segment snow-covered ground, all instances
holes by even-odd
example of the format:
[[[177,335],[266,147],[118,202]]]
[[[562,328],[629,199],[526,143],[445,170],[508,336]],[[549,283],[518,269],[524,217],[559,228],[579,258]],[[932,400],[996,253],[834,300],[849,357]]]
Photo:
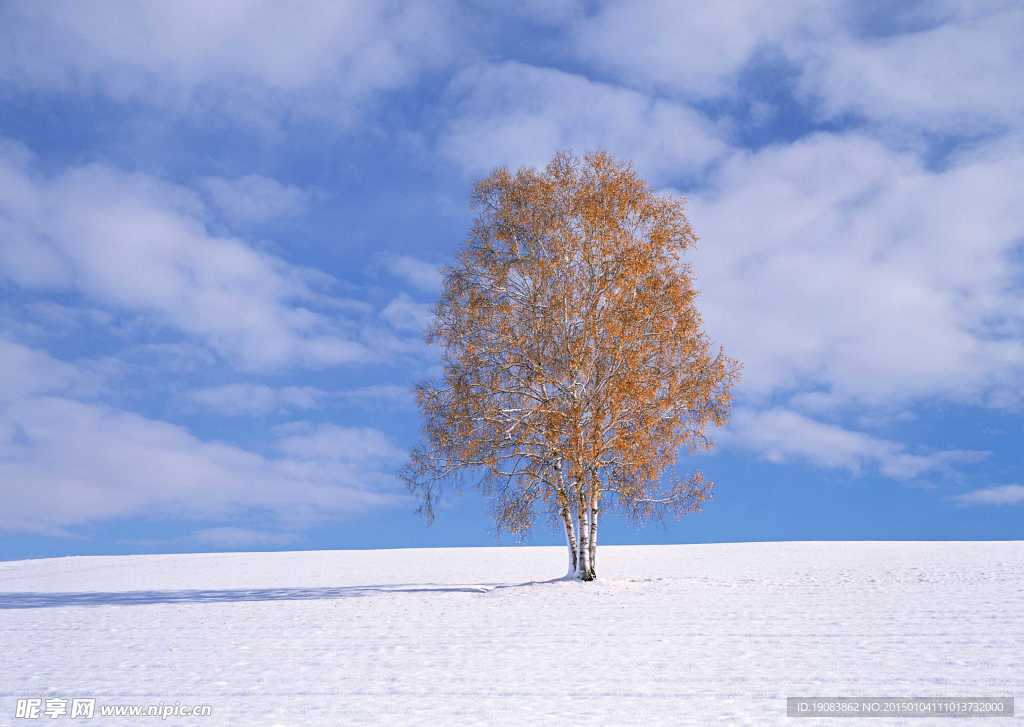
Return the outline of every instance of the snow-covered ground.
[[[564,572],[565,548],[485,548],[63,558],[0,563],[0,724],[158,724],[160,718],[14,720],[17,697],[94,698],[102,704],[210,704],[212,717],[168,720],[163,724],[240,725],[433,724],[816,724],[817,720],[785,718],[786,696],[1015,696],[1024,713],[1024,542],[822,542],[667,546],[602,547],[596,584],[552,581]],[[830,720],[824,723],[847,725],[859,720]]]

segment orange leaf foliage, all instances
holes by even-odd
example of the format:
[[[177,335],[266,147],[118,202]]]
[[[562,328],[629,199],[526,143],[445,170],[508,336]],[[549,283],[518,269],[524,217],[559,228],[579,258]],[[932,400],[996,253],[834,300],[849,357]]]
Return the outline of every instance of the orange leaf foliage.
[[[600,151],[580,158],[559,152],[543,171],[499,169],[476,185],[472,201],[478,214],[466,245],[446,274],[444,289],[428,339],[443,348],[443,381],[419,386],[418,403],[425,420],[425,444],[414,451],[404,477],[421,497],[429,517],[441,482],[458,472],[476,472],[486,493],[493,497],[499,527],[521,533],[530,527],[539,506],[553,512],[585,494],[644,518],[668,508],[679,513],[698,509],[711,488],[698,473],[674,483],[662,481],[682,448],[711,447],[705,430],[725,422],[740,365],[720,351],[712,353],[696,306],[692,272],[682,256],[697,241],[680,200],[658,196],[627,166]]]

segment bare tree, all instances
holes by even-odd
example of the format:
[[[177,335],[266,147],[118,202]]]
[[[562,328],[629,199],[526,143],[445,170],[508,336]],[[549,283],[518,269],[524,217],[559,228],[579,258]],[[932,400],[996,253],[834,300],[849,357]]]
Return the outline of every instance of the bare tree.
[[[740,365],[720,351],[712,355],[697,309],[691,271],[681,256],[696,240],[680,201],[656,195],[628,166],[599,151],[581,158],[559,152],[543,171],[499,169],[476,185],[472,201],[478,217],[456,263],[446,271],[444,289],[428,339],[443,348],[443,380],[419,385],[416,398],[424,419],[424,443],[413,451],[403,476],[430,521],[443,486],[468,474],[491,500],[498,529],[523,535],[543,512],[560,521],[566,537],[570,574],[582,580],[594,580],[599,517],[603,509],[617,508],[640,520],[699,510],[713,486],[698,473],[667,480],[681,448],[711,448],[705,429],[725,423]]]

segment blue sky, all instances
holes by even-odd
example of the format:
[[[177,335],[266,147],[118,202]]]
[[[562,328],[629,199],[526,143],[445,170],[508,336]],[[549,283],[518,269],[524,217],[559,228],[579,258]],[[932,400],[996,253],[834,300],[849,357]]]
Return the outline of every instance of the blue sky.
[[[542,165],[557,149],[606,149],[634,165],[659,191],[684,195],[701,243],[693,255],[707,333],[746,365],[733,417],[713,454],[682,458],[719,485],[704,513],[642,529],[612,517],[604,543],[800,539],[1018,539],[1024,531],[1024,463],[1021,459],[1024,350],[1024,11],[1016,2],[818,3],[583,2],[467,3],[133,3],[9,2],[0,11],[0,558],[92,553],[496,544],[486,503],[472,493],[446,502],[434,526],[426,528],[394,475],[419,432],[409,386],[437,372],[438,355],[421,341],[440,273],[467,234],[471,182],[496,166]],[[560,533],[541,521],[527,542],[559,543]]]

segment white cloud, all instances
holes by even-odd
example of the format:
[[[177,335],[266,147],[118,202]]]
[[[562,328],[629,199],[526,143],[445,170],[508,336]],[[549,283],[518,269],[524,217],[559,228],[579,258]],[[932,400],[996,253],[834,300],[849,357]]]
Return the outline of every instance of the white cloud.
[[[328,390],[303,386],[290,386],[274,387],[263,384],[246,382],[201,388],[188,393],[187,398],[192,404],[224,416],[262,416],[277,413],[320,409],[341,403],[346,405],[377,410],[392,407],[409,408],[413,402],[412,390],[408,387],[388,384],[380,384],[344,389]]]
[[[5,505],[0,517],[0,530],[52,532],[83,523],[129,516],[221,518],[254,510],[270,513],[279,518],[308,519],[317,515],[340,514],[398,501],[386,486],[390,476],[368,466],[367,458],[354,458],[339,464],[318,460],[315,456],[270,458],[229,444],[203,441],[178,426],[116,409],[59,398],[39,397],[16,402],[0,411],[0,487]]]
[[[953,465],[977,461],[986,457],[986,452],[952,450],[924,453],[910,453],[903,444],[811,419],[791,411],[775,408],[761,411],[740,408],[735,414],[729,431],[725,436],[726,443],[755,451],[770,462],[803,461],[830,468],[840,468],[857,474],[867,467],[875,468],[886,476],[898,479],[912,479],[927,474],[948,472]]]
[[[827,13],[821,4],[805,2],[763,3],[729,0],[712,3],[681,2],[677,0],[655,0],[637,4],[606,2],[592,15],[578,21],[568,32],[574,51],[583,59],[613,73],[620,82],[633,87],[674,91],[686,96],[702,98],[729,95],[736,92],[736,78],[758,50],[781,44],[808,26],[828,23]]]
[[[84,11],[74,2],[4,4],[0,17],[0,43],[6,49],[0,61],[0,79],[20,86],[57,92],[99,93],[121,102],[142,102],[177,111],[207,111],[243,115],[322,114],[337,117],[351,112],[355,102],[373,92],[401,87],[449,59],[457,46],[449,30],[449,9],[444,2],[309,2],[257,3],[235,0],[213,3],[188,0],[174,3],[108,2]]]
[[[505,3],[500,0],[484,0],[478,4],[483,5],[490,16],[507,14],[517,20],[521,20],[525,17],[531,21],[539,24],[557,26],[583,14],[584,8],[584,0],[522,0],[514,4]]]
[[[908,128],[973,133],[1014,127],[1024,110],[1023,94],[1011,92],[1024,82],[1024,8],[1014,2],[937,2],[873,7],[851,2],[770,4],[730,0],[713,4],[657,0],[640,4],[602,3],[592,15],[579,19],[565,30],[575,56],[612,74],[622,85],[692,99],[736,97],[740,75],[765,58],[786,59],[792,66],[796,92],[826,116],[853,113],[873,121],[897,124]],[[777,81],[777,89],[785,90],[790,80],[784,73]]]
[[[952,12],[936,4],[932,18],[918,18],[918,22],[931,21],[928,28],[880,37],[864,37],[838,31],[792,51],[802,68],[800,91],[819,100],[826,115],[854,113],[878,122],[895,123],[905,127],[976,133],[1016,127],[1024,111],[1024,94],[1013,91],[1024,85],[1024,8],[1018,3],[969,3]]]
[[[404,280],[417,289],[430,293],[436,293],[440,291],[442,286],[442,274],[438,266],[410,256],[401,255],[388,257],[383,260],[384,265],[390,273]]]
[[[108,329],[115,328],[116,324],[112,315],[106,311],[86,306],[71,306],[49,301],[41,301],[25,306],[26,310],[30,317],[46,325],[47,328],[71,332],[70,331],[91,326],[104,327]]]
[[[418,303],[409,298],[406,294],[402,293],[390,301],[380,312],[380,317],[386,321],[398,331],[411,332],[420,332],[426,329],[432,321],[434,316],[434,308],[431,304]]]
[[[281,435],[276,445],[279,450],[292,457],[316,460],[330,460],[343,462],[388,461],[394,462],[402,459],[405,453],[393,443],[388,436],[378,430],[370,428],[346,427],[329,424],[316,424],[305,422],[293,422],[275,429]]]
[[[200,185],[217,208],[231,221],[242,224],[257,223],[281,217],[295,216],[303,212],[310,201],[310,193],[296,186],[283,184],[273,179],[258,175],[247,175],[237,178],[208,177],[201,180]]]
[[[202,544],[215,547],[236,548],[247,546],[275,546],[286,545],[296,540],[293,534],[229,526],[199,529],[190,534],[185,540],[198,542]]]
[[[702,240],[693,257],[708,331],[745,363],[744,392],[763,396],[789,390],[823,392],[834,407],[852,403],[891,407],[926,396],[991,404],[1014,390],[1024,370],[1024,309],[1021,305],[1021,242],[1024,237],[1024,208],[1020,205],[1017,182],[1024,174],[1024,152],[1013,145],[998,145],[955,158],[947,169],[928,171],[917,158],[856,134],[820,135],[753,153],[736,153],[712,179],[711,188],[691,199],[690,218]]]
[[[37,173],[23,154],[0,154],[0,275],[28,288],[79,292],[105,305],[154,316],[162,323],[198,339],[246,368],[264,368],[292,364],[323,366],[371,358],[367,349],[355,340],[356,333],[340,315],[320,313],[316,307],[345,302],[317,289],[331,282],[329,276],[299,268],[258,249],[238,238],[215,235],[205,227],[203,203],[189,190],[146,175],[125,173],[100,164],[74,168],[52,177]]]
[[[1024,504],[1024,485],[1011,484],[978,489],[958,496],[953,499],[963,505],[1013,505]]]
[[[630,90],[591,81],[579,75],[512,62],[474,66],[455,75],[445,95],[451,113],[439,141],[441,152],[461,165],[468,174],[483,175],[498,165],[543,167],[557,150],[570,149],[581,152],[602,148],[633,161],[640,172],[657,182],[680,178],[694,173],[726,150],[718,130],[703,116],[687,106],[662,99],[653,99]]]
[[[57,360],[45,353],[4,339],[0,339],[0,403],[11,401],[39,394],[67,391],[81,381],[83,374],[75,367]]]
[[[348,403],[360,406],[378,409],[389,406],[408,408],[414,404],[414,397],[411,387],[386,384],[359,387],[335,392],[335,396]]]
[[[225,415],[262,415],[284,410],[295,410],[314,409],[322,405],[327,395],[325,391],[312,387],[287,386],[276,388],[261,384],[243,383],[236,383],[200,389],[189,393],[188,398],[196,404]]]
[[[393,472],[405,453],[379,430],[297,424],[284,428],[273,444],[278,456],[268,456],[227,443],[201,440],[180,426],[111,407],[48,394],[67,390],[78,375],[75,368],[37,351],[7,343],[3,348],[5,402],[0,402],[0,523],[0,532],[66,533],[81,524],[127,517],[220,519],[257,512],[291,528],[320,519],[401,502]]]
[[[217,357],[204,346],[185,341],[149,343],[131,345],[118,352],[118,359],[124,362],[132,363],[137,367],[160,372],[173,372],[178,375],[191,373],[217,366]]]

